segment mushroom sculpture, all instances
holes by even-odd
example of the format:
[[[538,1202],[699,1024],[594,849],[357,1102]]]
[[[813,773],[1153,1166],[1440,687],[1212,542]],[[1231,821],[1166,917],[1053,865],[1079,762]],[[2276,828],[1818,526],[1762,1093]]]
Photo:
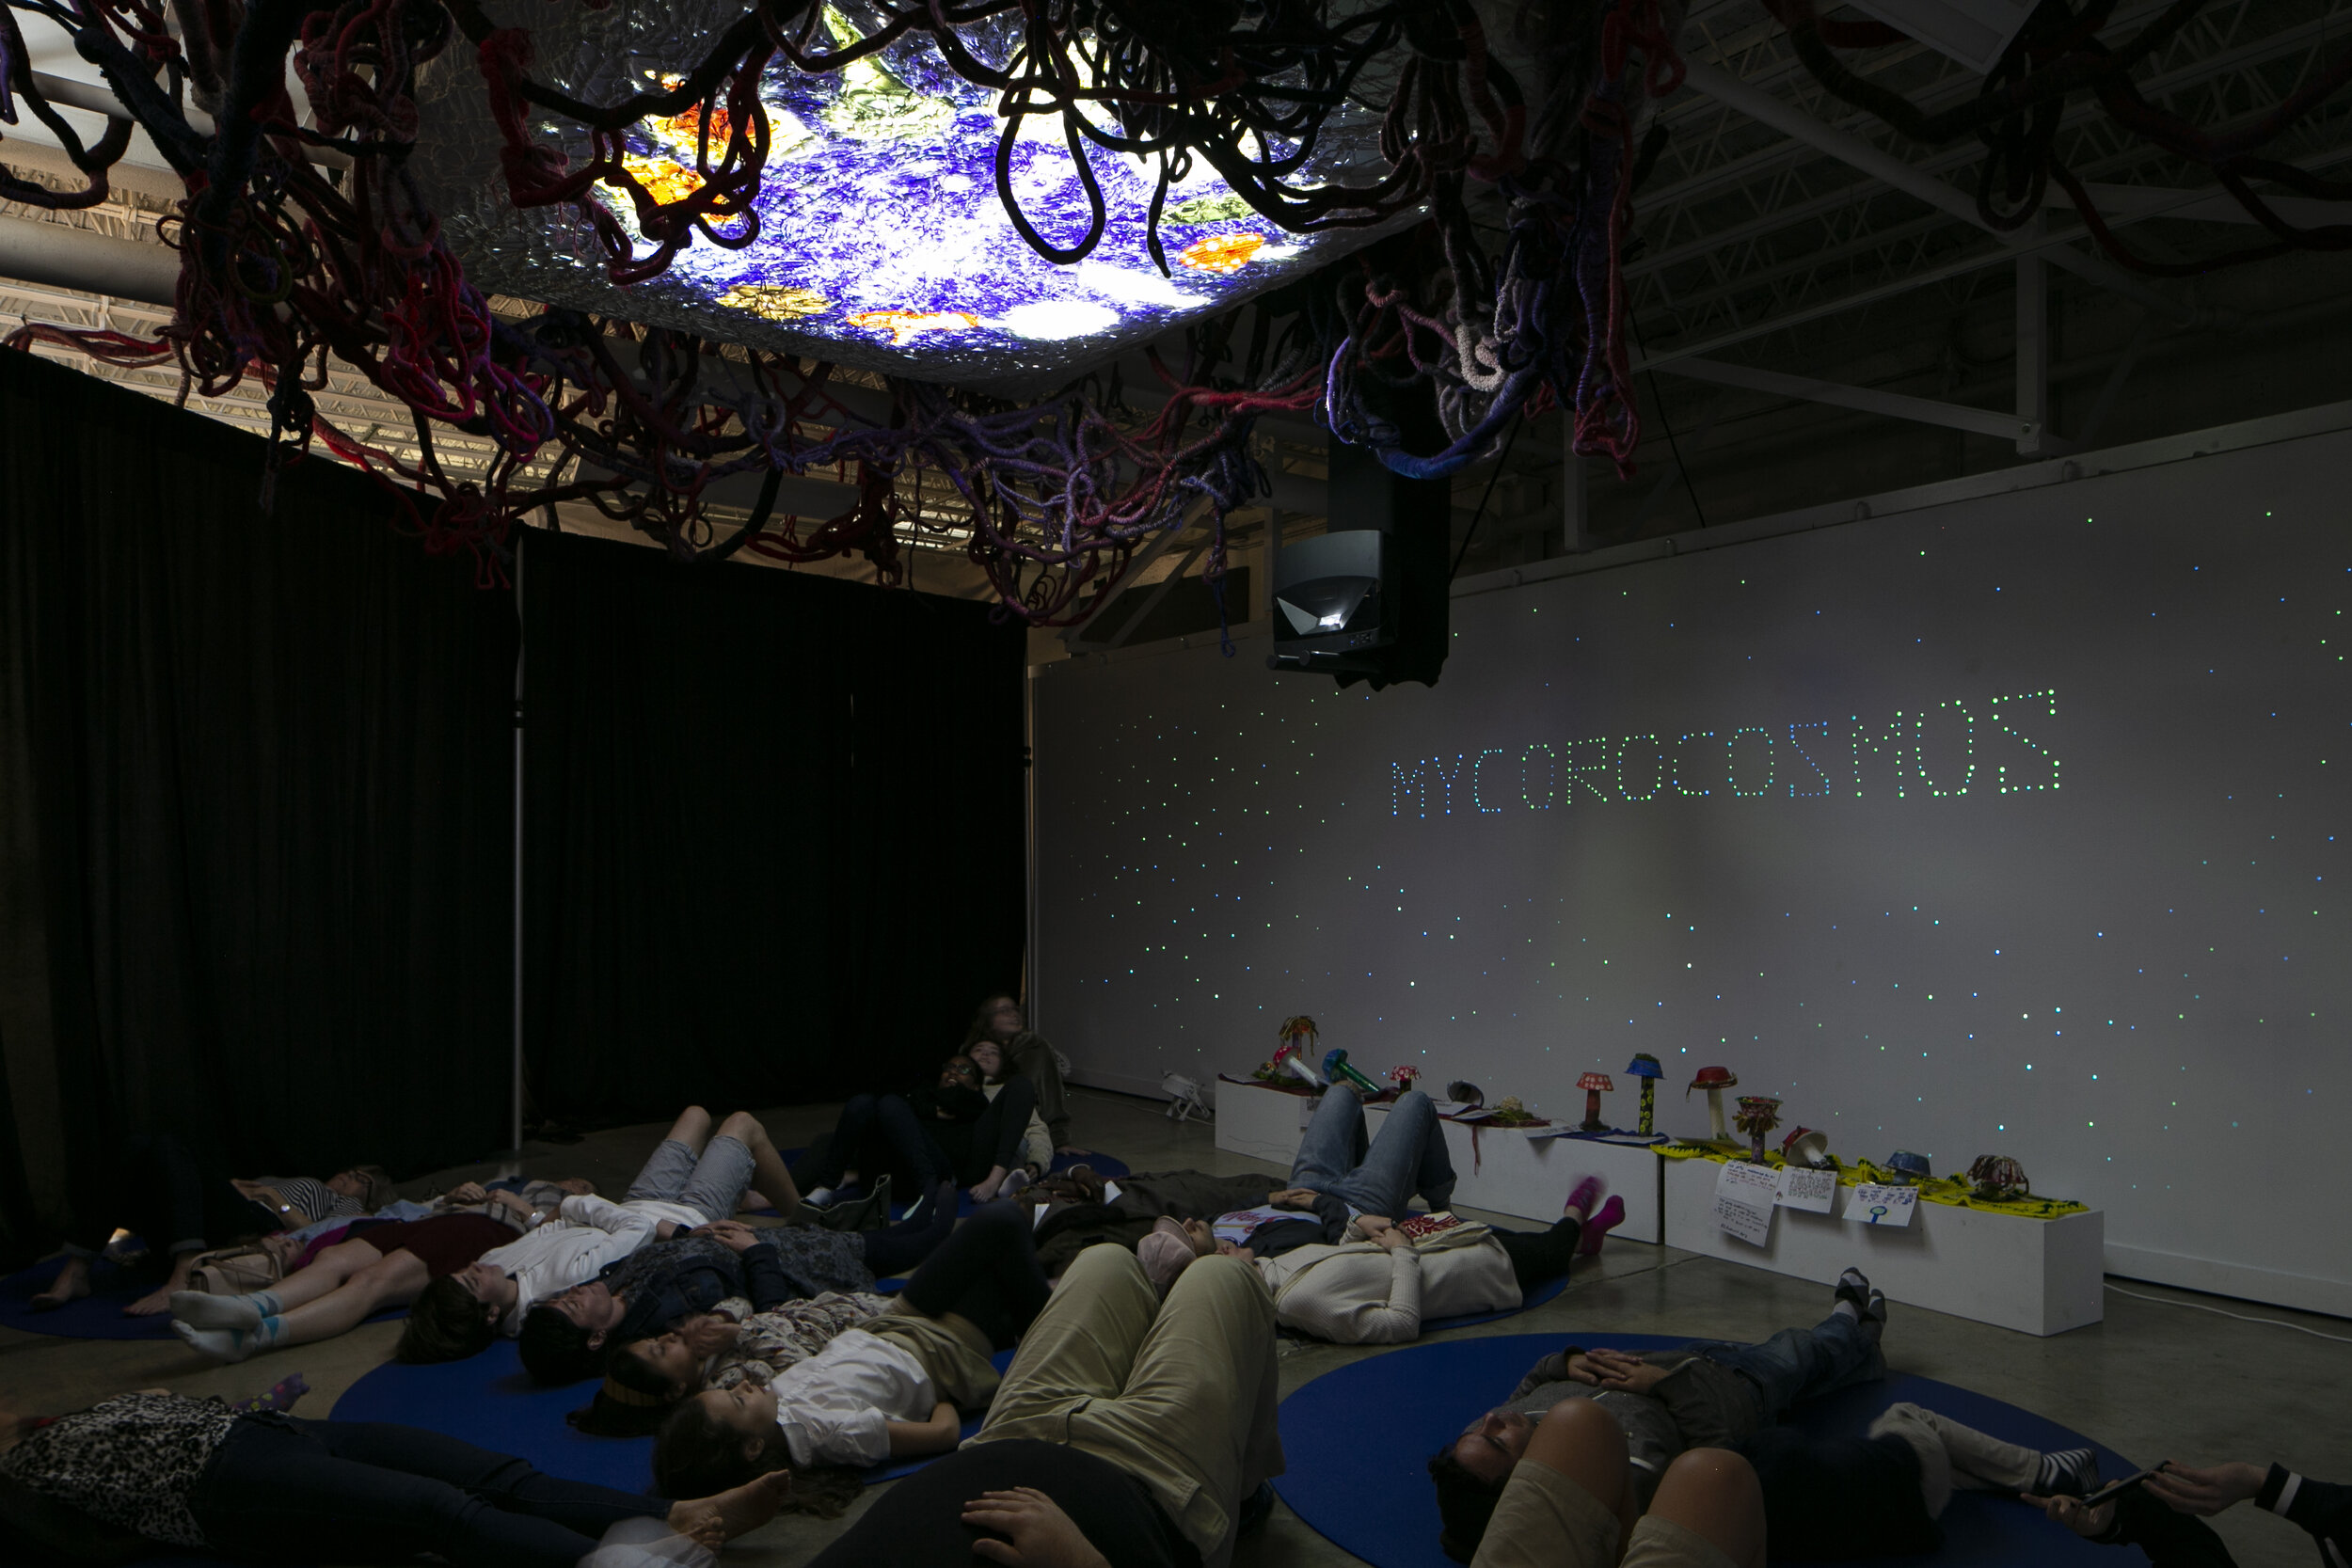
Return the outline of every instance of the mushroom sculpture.
[[[1722,1091],[1736,1086],[1739,1080],[1727,1068],[1713,1066],[1700,1069],[1686,1089],[1686,1101],[1691,1090],[1703,1089],[1707,1092],[1710,1121],[1709,1141],[1719,1143],[1731,1141],[1726,1131],[1722,1101]]]
[[[1314,1069],[1310,1058],[1319,1032],[1311,1017],[1300,1015],[1284,1021],[1279,1027],[1278,1037],[1280,1043],[1270,1063],[1279,1070],[1286,1069],[1309,1085],[1318,1089],[1326,1086],[1325,1080]]]
[[[1634,1056],[1625,1070],[1641,1080],[1637,1132],[1645,1136],[1654,1134],[1654,1103],[1656,1082],[1663,1073],[1657,1057],[1648,1053],[1639,1053]]]
[[[1785,1161],[1791,1164],[1800,1164],[1818,1169],[1835,1164],[1827,1152],[1828,1135],[1823,1132],[1800,1126],[1793,1129],[1783,1141],[1782,1151]]]
[[[1325,1076],[1333,1084],[1345,1083],[1366,1097],[1375,1097],[1381,1092],[1379,1085],[1349,1063],[1345,1048],[1334,1048],[1326,1053],[1322,1065]]]
[[[1739,1097],[1736,1123],[1740,1131],[1749,1135],[1752,1141],[1751,1160],[1759,1164],[1766,1163],[1763,1141],[1765,1136],[1780,1124],[1776,1114],[1782,1101],[1772,1097]]]
[[[1585,1117],[1580,1128],[1583,1132],[1605,1132],[1610,1130],[1600,1116],[1600,1095],[1613,1090],[1613,1085],[1610,1076],[1603,1073],[1588,1071],[1581,1075],[1577,1086],[1586,1092],[1587,1101]]]
[[[1932,1166],[1928,1157],[1908,1150],[1896,1150],[1889,1156],[1886,1167],[1893,1179],[1890,1184],[1900,1185],[1913,1185],[1929,1179],[1932,1173]]]

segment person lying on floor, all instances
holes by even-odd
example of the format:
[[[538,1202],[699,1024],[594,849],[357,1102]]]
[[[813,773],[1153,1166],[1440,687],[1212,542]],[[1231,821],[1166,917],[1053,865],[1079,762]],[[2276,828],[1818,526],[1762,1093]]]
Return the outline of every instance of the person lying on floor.
[[[1001,1083],[1016,1073],[1034,1086],[1040,1117],[1055,1154],[1082,1157],[1091,1152],[1073,1144],[1066,1081],[1070,1069],[1069,1061],[1041,1036],[1027,1028],[1019,1001],[1007,993],[983,999],[968,1030],[961,1049],[981,1067],[987,1083]]]
[[[785,1370],[764,1386],[749,1378],[686,1399],[661,1426],[653,1456],[657,1489],[668,1496],[695,1495],[714,1477],[743,1479],[746,1465],[760,1472],[789,1467],[798,1489],[827,1484],[816,1472],[944,1452],[957,1446],[963,1411],[985,1411],[1000,1382],[990,1356],[1018,1343],[1052,1293],[1029,1246],[1028,1219],[1014,1204],[984,1205],[918,1269],[890,1309],[833,1338],[818,1354]],[[614,1372],[656,1374],[660,1391],[685,1395],[700,1362],[683,1343],[656,1343],[614,1359]]]
[[[882,1230],[841,1232],[801,1225],[755,1229],[729,1221],[644,1248],[604,1269],[597,1277],[549,1297],[524,1315],[517,1347],[526,1370],[538,1382],[561,1385],[605,1373],[612,1354],[639,1340],[653,1338],[731,1297],[745,1297],[764,1311],[790,1300],[870,1291],[878,1277],[902,1273],[925,1260],[947,1237],[955,1225],[954,1190],[944,1182],[923,1213]]]
[[[1570,1346],[1539,1360],[1506,1401],[1470,1424],[1427,1464],[1445,1526],[1441,1544],[1455,1560],[1468,1561],[1492,1512],[1534,1433],[1562,1408],[1589,1401],[1623,1425],[1638,1490],[1657,1484],[1671,1459],[1685,1449],[1729,1444],[1759,1433],[1798,1402],[1885,1375],[1881,1344],[1886,1315],[1885,1300],[1858,1270],[1848,1269],[1836,1287],[1831,1314],[1813,1329],[1785,1329],[1757,1346],[1696,1339],[1671,1351],[1637,1353]]]
[[[170,1297],[174,1332],[193,1347],[224,1361],[241,1361],[258,1350],[312,1342],[345,1332],[374,1312],[416,1301],[430,1284],[456,1273],[551,1217],[519,1194],[503,1190],[485,1193],[484,1212],[451,1213],[367,1230],[322,1252],[310,1265],[267,1289],[234,1296],[181,1291]],[[708,1113],[690,1106],[641,1172],[627,1196],[635,1212],[671,1227],[726,1218],[755,1173],[792,1200],[790,1181],[761,1124],[745,1112],[730,1116],[713,1134]],[[459,1188],[449,1198],[467,1198],[482,1189]]]
[[[1727,1557],[1740,1549],[1733,1537],[1708,1528],[1671,1496],[1693,1452],[1708,1454],[1710,1469],[1732,1458],[1746,1465],[1761,1516],[1746,1514],[1739,1540],[1770,1546],[1784,1560],[1844,1560],[1936,1553],[1943,1543],[1937,1523],[1956,1488],[2013,1493],[2096,1484],[2095,1458],[2089,1449],[2044,1453],[2003,1441],[1907,1402],[1884,1410],[1863,1437],[1820,1438],[1780,1425],[1720,1446],[1692,1450],[1669,1463],[1643,1513],[1654,1478],[1628,1454],[1629,1431],[1591,1400],[1553,1408],[1530,1435],[1489,1519],[1466,1543],[1450,1538],[1447,1549],[1458,1559],[1488,1568],[1608,1568],[1630,1521],[1645,1517],[1674,1520],[1699,1536],[1632,1523],[1625,1561],[1680,1568],[1724,1568],[1710,1547]],[[1614,1519],[1605,1521],[1537,1466],[1562,1472],[1562,1449],[1611,1462],[1579,1475],[1572,1467],[1565,1472]],[[2162,1568],[2220,1568],[2220,1562],[2187,1556],[2156,1559]]]
[[[651,1435],[682,1400],[702,1389],[770,1386],[778,1374],[819,1353],[837,1336],[890,1310],[894,1298],[871,1292],[829,1292],[758,1311],[747,1297],[728,1297],[707,1312],[691,1314],[659,1335],[616,1350],[592,1402],[566,1415],[567,1425],[592,1435],[628,1437]]]
[[[901,1568],[902,1564],[1118,1562],[1123,1568],[1226,1568],[1238,1531],[1271,1510],[1270,1480],[1284,1468],[1275,1408],[1278,1380],[1271,1295],[1239,1259],[1210,1258],[1184,1273],[1162,1302],[1132,1253],[1104,1245],[1081,1254],[1025,1335],[977,1436],[904,1481],[815,1559],[811,1568]],[[736,1449],[738,1478],[784,1462],[771,1445]],[[809,1499],[811,1512],[827,1512],[831,1499]]]
[[[2267,1466],[2241,1462],[2199,1468],[2167,1462],[2140,1486],[2095,1508],[2084,1508],[2076,1498],[2063,1496],[2028,1496],[2025,1498],[2076,1533],[2106,1544],[2138,1544],[2157,1568],[2231,1568],[2233,1560],[2217,1537],[2201,1520],[2247,1501],[2301,1527],[2317,1543],[2324,1568],[2352,1563],[2352,1485],[2312,1481],[2274,1462]]]
[[[209,1250],[252,1237],[302,1228],[319,1221],[365,1215],[393,1198],[392,1183],[381,1165],[352,1166],[322,1180],[303,1177],[231,1180],[207,1167],[183,1140],[168,1132],[131,1138],[107,1168],[114,1189],[87,1207],[105,1215],[103,1223],[93,1221],[82,1238],[67,1243],[65,1261],[56,1278],[29,1302],[34,1310],[51,1309],[90,1293],[89,1270],[119,1227],[150,1239],[151,1256],[169,1259],[169,1276],[161,1286],[122,1308],[126,1316],[154,1316],[167,1310],[171,1292],[185,1288],[199,1258]]]
[[[1341,1243],[1311,1243],[1261,1259],[1240,1233],[1248,1226],[1225,1215],[1209,1227],[1166,1220],[1136,1245],[1148,1275],[1161,1284],[1211,1250],[1253,1262],[1275,1296],[1279,1326],[1341,1343],[1404,1343],[1417,1338],[1425,1320],[1517,1309],[1535,1288],[1565,1275],[1574,1258],[1597,1253],[1606,1231],[1624,1212],[1619,1199],[1587,1224],[1603,1188],[1599,1179],[1588,1177],[1577,1183],[1558,1222],[1543,1232],[1522,1233],[1499,1229],[1443,1212],[1394,1221],[1380,1215],[1357,1215]]]
[[[0,1420],[0,1557],[11,1562],[131,1560],[161,1547],[210,1552],[229,1560],[262,1563],[399,1561],[430,1553],[466,1568],[574,1568],[615,1525],[645,1519],[712,1550],[773,1517],[783,1487],[768,1478],[708,1497],[674,1502],[543,1475],[523,1460],[480,1449],[442,1433],[391,1424],[303,1419],[274,1411],[237,1414],[219,1401],[151,1392],[119,1396],[57,1418]],[[656,1548],[645,1561],[677,1560]]]
[[[908,1096],[862,1094],[848,1101],[831,1135],[813,1147],[797,1170],[810,1205],[822,1209],[856,1196],[863,1172],[904,1171],[917,1194],[926,1197],[941,1180],[952,1180],[980,1202],[993,1201],[1011,1172],[1020,1171],[1025,1180],[1040,1173],[1025,1144],[1037,1106],[1035,1085],[1016,1076],[990,1096],[977,1063],[960,1053],[944,1063],[930,1085]]]
[[[739,1113],[714,1136],[708,1113],[697,1105],[683,1113],[616,1205],[594,1196],[562,1196],[555,1210],[533,1208],[528,1232],[424,1287],[412,1307],[396,1354],[403,1362],[441,1362],[476,1354],[497,1335],[516,1336],[537,1302],[584,1282],[656,1238],[658,1227],[694,1229],[731,1215],[752,1180],[776,1183],[784,1201],[798,1209],[789,1177],[755,1118]],[[450,1196],[460,1199],[488,1195],[469,1183]],[[544,1186],[523,1185],[524,1201],[547,1195]]]

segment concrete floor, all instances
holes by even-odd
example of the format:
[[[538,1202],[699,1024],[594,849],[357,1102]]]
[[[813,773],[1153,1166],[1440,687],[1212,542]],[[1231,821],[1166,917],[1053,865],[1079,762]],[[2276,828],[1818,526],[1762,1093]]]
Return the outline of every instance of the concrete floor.
[[[2164,1304],[2110,1293],[2106,1323],[2046,1340],[1899,1305],[1885,1340],[1890,1367],[1972,1387],[2049,1416],[2141,1462],[2280,1461],[2317,1478],[2352,1481],[2352,1346],[2192,1309],[2188,1304],[2296,1323],[2323,1334],[2352,1338],[2342,1321],[2122,1281]],[[1581,1264],[1568,1291],[1547,1306],[1464,1335],[1608,1330],[1742,1339],[1818,1318],[1827,1293],[1812,1285],[1665,1248],[1611,1242],[1596,1263]],[[298,1413],[324,1417],[352,1382],[389,1357],[398,1324],[368,1325],[338,1340],[269,1354],[237,1367],[216,1368],[178,1345],[57,1339],[0,1330],[0,1404],[19,1412],[75,1409],[119,1391],[149,1386],[244,1397],[298,1370],[313,1388]],[[1152,1101],[1080,1089],[1075,1115],[1083,1140],[1142,1170],[1192,1167],[1224,1173],[1274,1168],[1216,1150],[1209,1128],[1171,1125]],[[662,1129],[650,1126],[600,1132],[575,1146],[531,1146],[520,1164],[531,1175],[590,1175],[607,1194],[620,1192]],[[2307,1568],[2313,1547],[2300,1530],[2243,1506],[2215,1522],[2245,1568]],[[1332,1547],[1279,1505],[1270,1525],[1237,1552],[1237,1568],[1323,1568],[1359,1560]],[[806,1561],[848,1523],[788,1516],[731,1547],[725,1560],[755,1568],[788,1568]],[[1283,1393],[1369,1351],[1286,1341],[1282,1365]],[[791,1148],[830,1126],[834,1107],[806,1105],[770,1112],[767,1122],[777,1144]],[[414,1196],[461,1179],[498,1174],[487,1164],[444,1172],[404,1188]],[[856,1513],[889,1491],[871,1487]]]

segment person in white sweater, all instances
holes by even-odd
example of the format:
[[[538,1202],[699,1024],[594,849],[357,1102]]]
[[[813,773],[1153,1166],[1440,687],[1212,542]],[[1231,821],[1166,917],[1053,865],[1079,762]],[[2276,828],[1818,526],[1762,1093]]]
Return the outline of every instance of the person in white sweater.
[[[1216,1250],[1251,1260],[1274,1295],[1279,1325],[1339,1343],[1394,1344],[1417,1339],[1424,1321],[1518,1308],[1534,1289],[1565,1274],[1574,1257],[1597,1251],[1599,1239],[1624,1214],[1621,1199],[1593,1215],[1603,1187],[1597,1177],[1579,1181],[1559,1220],[1546,1232],[1505,1232],[1444,1212],[1397,1220],[1366,1214],[1351,1222],[1347,1240],[1332,1244],[1309,1244],[1260,1259],[1248,1247],[1221,1241]]]

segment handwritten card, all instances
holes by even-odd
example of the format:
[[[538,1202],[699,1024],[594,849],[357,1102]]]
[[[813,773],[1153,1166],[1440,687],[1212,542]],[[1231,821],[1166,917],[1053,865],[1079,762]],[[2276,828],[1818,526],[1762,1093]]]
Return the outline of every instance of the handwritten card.
[[[1768,1244],[1772,1212],[1778,1191],[1777,1174],[1769,1167],[1734,1160],[1720,1167],[1713,1214],[1716,1225],[1725,1233],[1753,1245],[1762,1246]]]
[[[1899,1227],[1908,1227],[1916,1210],[1917,1189],[1909,1187],[1863,1184],[1853,1188],[1848,1199],[1844,1218],[1854,1223]]]
[[[1778,1201],[1781,1206],[1826,1214],[1832,1212],[1837,1182],[1835,1170],[1788,1166],[1780,1171]]]

